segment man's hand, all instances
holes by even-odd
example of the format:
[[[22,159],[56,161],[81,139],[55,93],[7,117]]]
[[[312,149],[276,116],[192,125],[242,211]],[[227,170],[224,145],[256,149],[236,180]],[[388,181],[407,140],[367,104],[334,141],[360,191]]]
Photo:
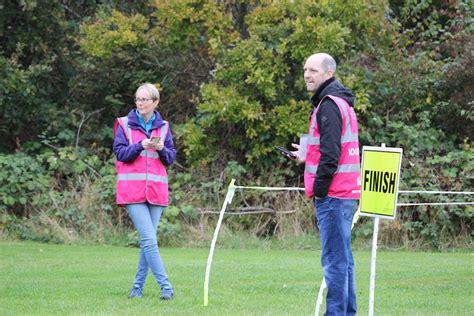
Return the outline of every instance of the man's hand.
[[[305,163],[305,160],[300,158],[298,154],[300,146],[301,145],[293,143],[291,144],[293,148],[297,149],[296,151],[292,151],[292,152],[296,157],[297,158],[293,158],[291,159],[297,162],[297,164],[301,164]]]

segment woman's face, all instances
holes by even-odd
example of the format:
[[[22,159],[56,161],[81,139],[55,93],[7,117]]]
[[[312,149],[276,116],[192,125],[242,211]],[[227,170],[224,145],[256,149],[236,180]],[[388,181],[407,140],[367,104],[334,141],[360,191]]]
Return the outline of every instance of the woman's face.
[[[146,89],[139,89],[136,94],[135,100],[137,109],[139,113],[142,117],[151,117],[155,109],[159,102],[159,100],[154,100],[152,99],[150,94],[149,93]]]

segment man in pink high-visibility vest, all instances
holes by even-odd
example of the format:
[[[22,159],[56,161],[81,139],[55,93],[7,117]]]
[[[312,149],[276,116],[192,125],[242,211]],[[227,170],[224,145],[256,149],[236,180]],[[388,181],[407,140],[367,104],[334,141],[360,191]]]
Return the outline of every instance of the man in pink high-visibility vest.
[[[360,163],[358,137],[358,124],[353,107],[355,98],[350,89],[346,88],[335,78],[336,62],[329,54],[320,53],[309,56],[304,66],[304,78],[308,91],[313,94],[311,100],[313,107],[310,118],[307,143],[306,157],[298,157],[297,162],[305,162],[304,182],[306,196],[314,201],[317,223],[320,233],[322,253],[321,261],[324,275],[328,290],[326,300],[326,315],[355,315],[357,311],[354,272],[354,262],[351,247],[351,226],[356,207],[360,194]],[[293,144],[295,148],[299,149],[299,145]]]

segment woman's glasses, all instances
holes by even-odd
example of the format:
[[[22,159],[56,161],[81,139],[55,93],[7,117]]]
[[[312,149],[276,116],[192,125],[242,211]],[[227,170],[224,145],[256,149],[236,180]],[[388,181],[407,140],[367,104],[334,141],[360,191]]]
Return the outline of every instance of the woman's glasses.
[[[146,98],[135,98],[135,103],[147,103],[153,100],[154,99]]]

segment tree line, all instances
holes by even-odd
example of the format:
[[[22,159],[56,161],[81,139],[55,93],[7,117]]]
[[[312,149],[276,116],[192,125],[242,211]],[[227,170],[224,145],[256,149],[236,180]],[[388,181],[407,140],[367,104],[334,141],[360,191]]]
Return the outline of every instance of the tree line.
[[[171,170],[172,205],[164,219],[163,229],[171,238],[182,236],[201,219],[195,210],[216,207],[231,177],[241,184],[287,186],[301,185],[302,170],[275,152],[274,145],[287,146],[305,132],[311,107],[303,80],[303,60],[314,52],[328,52],[338,61],[337,78],[356,93],[361,145],[385,145],[404,148],[401,187],[407,189],[472,191],[473,151],[472,146],[473,120],[473,3],[461,0],[379,1],[211,1],[207,0],[130,2],[116,0],[6,1],[0,6],[0,102],[1,112],[0,162],[2,229],[5,234],[27,239],[66,240],[87,236],[96,240],[105,240],[127,225],[123,211],[114,206],[113,127],[116,117],[126,114],[133,106],[133,93],[142,82],[153,82],[161,91],[160,113],[171,123],[178,154],[177,161]],[[400,214],[395,224],[387,226],[387,230],[394,240],[422,240],[437,247],[459,239],[469,240],[472,226],[472,212],[464,206],[410,208]],[[261,220],[260,236],[284,234],[276,214],[267,214],[256,219],[240,218],[229,224],[246,229]],[[289,197],[248,195],[239,197],[236,203],[246,207],[279,209],[280,201]],[[300,220],[301,231],[312,230],[307,220]],[[422,201],[422,196],[409,199]]]

